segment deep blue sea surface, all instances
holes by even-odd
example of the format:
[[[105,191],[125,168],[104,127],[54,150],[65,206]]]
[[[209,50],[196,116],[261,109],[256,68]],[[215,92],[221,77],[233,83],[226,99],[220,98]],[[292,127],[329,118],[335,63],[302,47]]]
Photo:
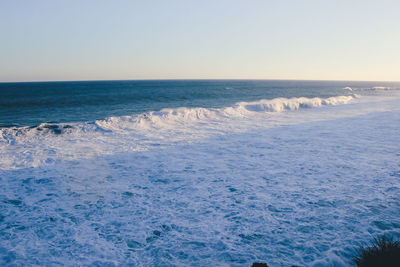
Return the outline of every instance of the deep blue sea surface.
[[[15,83],[0,83],[0,127],[23,126],[35,126],[45,122],[50,123],[92,121],[98,119],[102,119],[112,116],[119,116],[136,114],[151,111],[155,111],[165,108],[190,107],[227,107],[241,101],[253,101],[264,99],[302,97],[319,97],[323,98],[333,96],[350,94],[351,92],[342,89],[346,87],[364,88],[378,86],[393,86],[393,83],[320,81],[290,81],[256,80],[163,80],[158,81],[93,81],[71,82],[37,82]]]

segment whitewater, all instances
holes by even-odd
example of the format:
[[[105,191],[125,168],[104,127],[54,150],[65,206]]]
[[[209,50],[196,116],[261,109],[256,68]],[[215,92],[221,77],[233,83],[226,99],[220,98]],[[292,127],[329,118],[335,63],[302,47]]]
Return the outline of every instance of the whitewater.
[[[0,265],[7,265],[180,266],[249,266],[256,261],[266,262],[271,266],[349,266],[356,248],[380,233],[400,237],[400,95],[399,89],[386,86],[372,86],[367,88],[343,87],[343,95],[324,97],[283,97],[238,102],[224,107],[173,107],[89,121],[48,123],[0,128]]]

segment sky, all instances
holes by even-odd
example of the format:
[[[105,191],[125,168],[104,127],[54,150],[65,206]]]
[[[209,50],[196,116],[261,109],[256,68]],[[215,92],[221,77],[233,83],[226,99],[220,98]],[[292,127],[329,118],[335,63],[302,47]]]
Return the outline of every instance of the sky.
[[[0,0],[0,81],[110,80],[131,79],[280,79],[400,81],[400,1],[388,0],[251,0],[144,0],[140,1],[106,0]]]

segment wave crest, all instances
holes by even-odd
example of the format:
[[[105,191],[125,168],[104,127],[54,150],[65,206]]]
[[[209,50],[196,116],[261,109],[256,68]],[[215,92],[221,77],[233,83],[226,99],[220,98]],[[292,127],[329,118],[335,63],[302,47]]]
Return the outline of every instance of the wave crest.
[[[143,151],[151,147],[193,141],[221,134],[245,131],[262,126],[277,125],[276,117],[272,120],[267,114],[275,114],[282,112],[332,105],[345,104],[352,100],[353,96],[340,96],[327,98],[280,98],[269,100],[263,100],[251,102],[240,102],[230,107],[222,108],[186,108],[166,109],[130,116],[110,117],[106,119],[82,123],[57,124],[45,123],[35,127],[4,128],[0,129],[0,169],[13,169],[27,167],[35,167],[53,162],[57,160],[72,160],[93,157],[100,154],[110,154],[128,151]]]
[[[326,105],[332,105],[345,104],[352,100],[354,96],[339,96],[337,97],[332,97],[323,99],[321,98],[307,98],[303,97],[299,98],[293,98],[289,99],[285,98],[279,98],[271,100],[263,100],[255,102],[246,103],[244,102],[238,104],[244,106],[247,111],[260,112],[280,112],[285,111],[298,110],[303,108],[307,108],[320,107]]]
[[[296,98],[279,98],[268,100],[262,100],[251,102],[237,102],[233,107],[219,108],[188,108],[184,107],[172,109],[166,108],[159,111],[154,111],[137,115],[114,117],[110,117],[103,120],[97,120],[93,122],[69,124],[57,124],[43,123],[35,127],[22,127],[18,128],[14,127],[0,129],[0,142],[7,140],[9,144],[10,139],[14,139],[19,136],[28,135],[39,135],[48,134],[59,135],[65,133],[70,133],[77,130],[85,132],[98,131],[104,132],[126,130],[135,130],[151,127],[161,127],[165,126],[169,128],[175,124],[183,125],[201,121],[205,123],[208,122],[224,120],[237,117],[245,117],[250,116],[254,113],[262,113],[277,112],[294,111],[307,108],[312,108],[331,105],[345,104],[352,100],[355,96],[339,96],[327,98],[308,98],[304,97]]]
[[[95,121],[95,124],[103,129],[112,130],[131,129],[135,129],[153,127],[165,127],[169,128],[173,125],[182,125],[200,121],[205,123],[209,122],[225,120],[237,117],[244,117],[251,116],[254,112],[258,113],[294,111],[306,108],[312,108],[331,105],[345,104],[352,100],[355,96],[339,96],[327,98],[307,98],[303,97],[297,98],[278,98],[270,100],[262,100],[251,102],[240,102],[231,107],[221,108],[188,108],[184,107],[173,109],[166,108],[159,111],[154,111],[147,113],[132,116],[112,117],[102,120]]]

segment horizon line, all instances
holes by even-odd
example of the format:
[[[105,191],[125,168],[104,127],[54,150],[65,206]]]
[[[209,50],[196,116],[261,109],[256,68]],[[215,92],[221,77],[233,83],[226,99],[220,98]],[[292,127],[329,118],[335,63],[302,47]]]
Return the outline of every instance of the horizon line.
[[[0,81],[0,83],[35,83],[68,82],[101,82],[101,81],[105,82],[110,81],[110,82],[115,81],[208,81],[227,81],[231,80],[244,81],[288,81],[324,81],[335,82],[333,81],[342,82],[392,82],[396,83],[400,82],[400,81],[388,80],[353,80],[331,79],[297,79],[293,78],[285,79],[261,78],[137,78],[135,79],[89,79],[67,80],[41,80],[19,81]]]

